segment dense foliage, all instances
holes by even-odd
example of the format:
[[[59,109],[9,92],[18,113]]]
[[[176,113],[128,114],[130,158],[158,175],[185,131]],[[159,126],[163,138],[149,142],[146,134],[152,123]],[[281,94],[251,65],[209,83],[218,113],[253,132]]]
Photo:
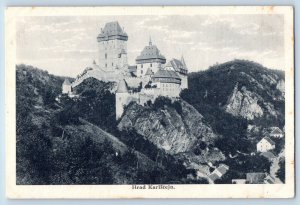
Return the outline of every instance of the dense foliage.
[[[61,88],[64,78],[51,75],[46,72],[30,66],[20,65],[16,68],[17,113],[16,117],[17,145],[17,184],[100,184],[155,183],[208,183],[202,179],[187,179],[187,174],[194,174],[194,170],[188,171],[179,159],[158,148],[152,143],[133,129],[119,131],[117,127],[118,122],[115,118],[115,84],[102,82],[92,78],[87,79],[73,91],[80,97],[72,99],[65,95],[61,96],[59,103],[55,99],[61,92]],[[256,63],[236,60],[228,63],[213,66],[208,71],[189,74],[189,89],[184,90],[181,94],[182,99],[186,101],[203,115],[203,121],[211,127],[213,131],[221,136],[210,148],[206,143],[199,143],[199,149],[192,150],[195,155],[200,155],[202,150],[218,148],[227,157],[224,163],[231,168],[225,176],[215,183],[231,183],[231,178],[245,178],[245,172],[270,172],[270,162],[265,158],[253,152],[261,133],[250,136],[247,132],[248,124],[255,124],[262,127],[273,126],[282,126],[284,122],[284,101],[280,100],[278,89],[274,89],[274,85],[268,84],[264,79],[263,74],[269,74],[279,76],[279,80],[284,78],[284,74],[279,71],[271,71]],[[275,119],[267,115],[261,119],[249,120],[240,117],[236,117],[224,111],[224,107],[237,82],[239,87],[246,86],[250,91],[258,93],[265,100],[273,104],[281,115]],[[148,109],[158,110],[167,107],[175,109],[178,114],[182,114],[182,105],[178,101],[163,97],[158,97],[154,103],[148,101],[145,106]],[[283,182],[285,176],[284,159],[279,162],[280,168],[276,174]],[[115,140],[107,137],[111,135],[125,144],[127,150],[124,152],[115,145]],[[279,153],[284,147],[284,140],[275,139],[276,143],[275,155]],[[103,131],[103,134],[95,134],[89,130],[91,126],[85,123],[84,119]],[[249,81],[249,76],[256,79],[265,89],[261,89],[254,83]],[[141,166],[141,160],[150,162]]]

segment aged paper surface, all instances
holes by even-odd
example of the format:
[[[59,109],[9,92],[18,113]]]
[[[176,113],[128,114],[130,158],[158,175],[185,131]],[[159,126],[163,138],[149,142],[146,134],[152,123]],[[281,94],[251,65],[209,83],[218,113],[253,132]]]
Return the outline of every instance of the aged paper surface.
[[[293,8],[288,6],[242,7],[175,7],[11,7],[6,9],[6,83],[6,189],[8,198],[289,198],[294,196],[294,41]]]

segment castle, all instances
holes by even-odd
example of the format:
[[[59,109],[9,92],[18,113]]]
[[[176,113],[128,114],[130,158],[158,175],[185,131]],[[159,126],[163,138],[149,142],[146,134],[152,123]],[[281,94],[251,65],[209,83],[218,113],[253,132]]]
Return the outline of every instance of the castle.
[[[156,45],[153,44],[150,37],[149,43],[135,59],[136,65],[128,66],[127,57],[127,46],[128,36],[126,32],[122,29],[117,21],[106,23],[97,38],[98,46],[98,64],[94,61],[92,65],[87,67],[82,73],[78,75],[73,83],[64,82],[63,87],[63,93],[68,94],[72,93],[72,89],[88,78],[93,77],[99,80],[107,82],[114,82],[118,83],[116,94],[116,119],[118,119],[122,116],[124,107],[132,101],[136,102],[143,105],[149,100],[153,102],[158,96],[167,96],[173,98],[179,97],[181,90],[188,88],[187,74],[188,70],[183,57],[180,60],[176,59],[171,59],[166,65],[166,59],[160,52]]]

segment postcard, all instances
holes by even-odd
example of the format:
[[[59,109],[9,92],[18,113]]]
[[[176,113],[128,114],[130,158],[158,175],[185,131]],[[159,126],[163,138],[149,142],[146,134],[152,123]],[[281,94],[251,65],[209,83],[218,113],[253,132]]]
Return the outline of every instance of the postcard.
[[[6,189],[8,198],[17,199],[65,198],[88,199],[123,198],[289,198],[294,197],[294,40],[293,6],[217,6],[211,7],[197,6],[109,7],[7,7],[5,18],[6,80]]]

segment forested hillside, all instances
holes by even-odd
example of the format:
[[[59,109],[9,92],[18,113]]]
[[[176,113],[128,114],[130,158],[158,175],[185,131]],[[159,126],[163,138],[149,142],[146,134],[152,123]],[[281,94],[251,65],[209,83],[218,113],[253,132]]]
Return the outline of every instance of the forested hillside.
[[[118,121],[115,117],[115,96],[116,84],[111,82],[102,82],[90,77],[74,88],[75,98],[70,98],[66,95],[61,95],[61,86],[65,78],[56,76],[31,66],[21,65],[16,66],[17,116],[17,184],[116,184],[149,183],[208,183],[208,176],[215,167],[223,163],[230,167],[226,175],[214,183],[231,183],[232,178],[244,178],[247,172],[259,172],[270,173],[271,161],[256,153],[256,144],[264,135],[265,130],[273,126],[284,128],[284,72],[268,69],[254,62],[238,60],[212,66],[209,70],[189,74],[188,79],[189,88],[181,92],[180,98],[171,100],[165,97],[159,97],[153,102],[148,102],[143,106],[133,102],[124,107],[124,113]],[[275,155],[284,156],[284,139],[276,139]],[[279,176],[284,180],[284,161],[279,159]]]

